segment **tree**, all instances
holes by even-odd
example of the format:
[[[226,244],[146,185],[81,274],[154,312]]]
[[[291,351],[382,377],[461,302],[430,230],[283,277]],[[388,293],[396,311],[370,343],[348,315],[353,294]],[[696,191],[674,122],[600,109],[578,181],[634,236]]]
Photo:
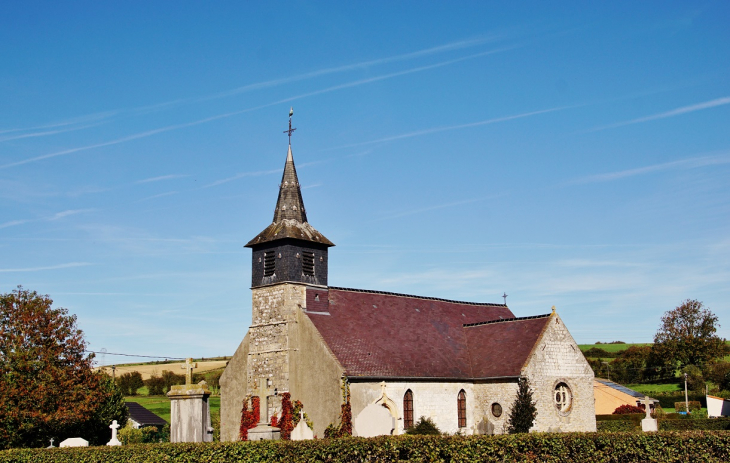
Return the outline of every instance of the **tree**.
[[[523,377],[519,379],[517,396],[513,404],[508,418],[507,427],[508,433],[512,434],[519,433],[527,433],[531,428],[537,415],[537,411],[536,404],[533,398],[528,379]]]
[[[405,430],[406,434],[413,435],[440,435],[441,432],[434,422],[428,417],[421,416],[416,424],[409,428]]]
[[[114,418],[123,426],[128,413],[121,394],[108,376],[92,370],[93,355],[87,355],[83,332],[76,327],[76,317],[63,308],[52,308],[52,301],[49,296],[42,296],[19,286],[15,291],[0,295],[0,448],[47,446],[51,437],[58,441],[83,434],[93,444],[103,444],[110,436],[109,425]]]
[[[682,368],[689,365],[694,365],[702,369],[713,360],[727,355],[730,351],[724,340],[715,334],[719,326],[717,317],[699,301],[689,299],[673,310],[665,312],[661,320],[661,325],[654,338],[654,348],[658,356],[672,360],[676,367]]]

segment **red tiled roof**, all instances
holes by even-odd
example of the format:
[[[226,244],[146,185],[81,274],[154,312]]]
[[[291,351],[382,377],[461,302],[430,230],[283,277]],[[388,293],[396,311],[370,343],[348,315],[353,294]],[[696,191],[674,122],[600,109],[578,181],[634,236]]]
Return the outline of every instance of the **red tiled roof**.
[[[419,378],[481,378],[501,376],[517,376],[546,322],[546,318],[515,319],[511,311],[504,304],[482,304],[370,291],[330,287],[326,289],[308,289],[307,299],[314,301],[315,293],[320,297],[317,307],[308,308],[308,315],[350,378],[362,377]],[[493,321],[493,323],[465,327],[464,325]]]
[[[519,318],[490,323],[472,325],[464,327],[474,378],[484,378],[504,376],[518,376],[550,318],[550,314],[542,316]]]

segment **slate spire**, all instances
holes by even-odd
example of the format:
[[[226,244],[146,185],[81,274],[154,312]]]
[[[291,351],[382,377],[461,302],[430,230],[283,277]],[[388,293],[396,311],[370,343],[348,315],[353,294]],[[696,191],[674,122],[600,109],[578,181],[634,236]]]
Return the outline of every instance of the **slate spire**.
[[[247,243],[245,247],[253,247],[270,242],[290,238],[315,243],[327,247],[335,245],[311,226],[308,222],[291,148],[291,135],[296,129],[291,126],[292,109],[289,114],[289,129],[284,131],[289,137],[288,150],[272,224],[271,224],[253,239]]]
[[[289,144],[287,157],[280,186],[279,193],[273,220],[274,224],[284,219],[296,220],[297,222],[306,223],[307,219],[305,210],[292,153],[291,144]]]

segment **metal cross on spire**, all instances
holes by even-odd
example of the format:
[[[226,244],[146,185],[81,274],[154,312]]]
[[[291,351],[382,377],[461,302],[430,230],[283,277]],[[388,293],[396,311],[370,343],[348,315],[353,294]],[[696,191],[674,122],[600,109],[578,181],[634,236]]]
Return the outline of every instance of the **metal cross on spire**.
[[[504,292],[502,297],[504,298],[504,303],[506,306],[506,298],[509,296],[505,293],[507,292]]]
[[[289,145],[291,145],[291,137],[292,133],[296,130],[296,128],[292,128],[293,107],[291,107],[289,115],[289,126],[288,130],[283,131],[283,133],[288,133],[289,141]]]

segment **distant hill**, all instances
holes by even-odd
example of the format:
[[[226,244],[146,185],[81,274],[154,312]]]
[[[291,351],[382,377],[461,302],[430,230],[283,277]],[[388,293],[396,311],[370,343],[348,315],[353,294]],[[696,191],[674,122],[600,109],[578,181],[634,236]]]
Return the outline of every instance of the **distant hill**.
[[[137,371],[142,375],[143,380],[149,379],[151,375],[161,376],[162,372],[166,370],[178,374],[185,374],[184,362],[166,363],[161,363],[151,362],[149,363],[123,364],[116,365],[116,375],[118,376],[122,374]],[[194,369],[192,373],[202,373],[220,369],[224,369],[228,361],[226,360],[212,360],[208,361],[197,361],[198,368]],[[112,376],[112,371],[111,365],[97,368]]]

